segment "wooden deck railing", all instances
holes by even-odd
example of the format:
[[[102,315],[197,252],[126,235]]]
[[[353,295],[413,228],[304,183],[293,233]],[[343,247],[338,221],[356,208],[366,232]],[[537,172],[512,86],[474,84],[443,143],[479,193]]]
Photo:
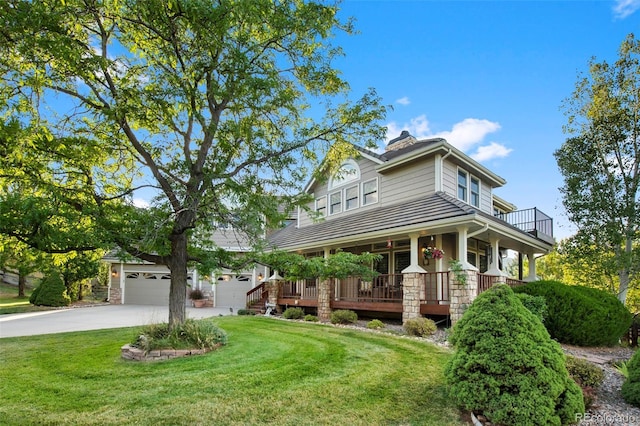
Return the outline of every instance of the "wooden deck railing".
[[[428,272],[430,273],[421,274],[422,282],[420,292],[420,303],[425,304],[437,304],[448,303],[450,299],[449,291],[450,283],[450,272]]]
[[[492,287],[501,277],[497,276],[478,273],[478,294],[482,293]],[[526,284],[526,282],[515,279],[509,278],[505,278],[505,283],[511,287],[517,287]]]
[[[262,283],[250,290],[246,294],[246,306],[248,307],[265,299],[268,297],[268,291],[264,283]]]
[[[302,299],[306,300],[313,299],[317,299],[318,295],[318,279],[306,279],[308,280],[290,281],[284,282],[281,289],[280,297],[290,299]]]
[[[401,303],[403,298],[402,289],[403,274],[382,274],[369,281],[365,281],[360,278],[354,277],[338,280],[334,286],[334,300],[342,301],[363,302],[397,302]]]

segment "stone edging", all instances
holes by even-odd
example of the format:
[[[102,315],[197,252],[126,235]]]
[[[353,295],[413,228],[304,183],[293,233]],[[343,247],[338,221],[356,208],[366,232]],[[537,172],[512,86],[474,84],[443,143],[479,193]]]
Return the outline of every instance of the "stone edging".
[[[190,356],[195,355],[202,355],[218,348],[220,344],[210,349],[183,349],[177,350],[171,349],[153,350],[146,353],[141,349],[133,347],[128,344],[121,347],[121,357],[126,360],[141,361],[157,361]]]

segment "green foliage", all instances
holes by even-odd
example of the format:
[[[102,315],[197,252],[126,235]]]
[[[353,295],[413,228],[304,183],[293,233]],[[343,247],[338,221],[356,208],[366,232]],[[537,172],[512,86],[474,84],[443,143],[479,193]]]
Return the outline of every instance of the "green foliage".
[[[621,336],[627,332],[632,320],[632,316],[625,307],[615,296],[600,290],[579,286],[568,286],[556,281],[536,281],[515,289],[515,291],[545,298],[548,310],[545,326],[553,338],[563,343],[585,346],[611,346],[617,344]]]
[[[637,407],[640,407],[640,351],[636,351],[627,364],[628,376],[621,388],[622,396],[626,402]]]
[[[629,376],[628,361],[622,361],[614,363],[614,368],[627,379]]]
[[[42,279],[36,291],[35,289],[29,301],[35,305],[44,306],[60,307],[69,305],[71,301],[66,291],[66,288],[60,275],[56,274],[49,274]]]
[[[452,259],[449,264],[450,264],[450,270],[454,273],[455,283],[462,286],[466,286],[467,280],[467,276],[465,272],[462,268],[461,262],[456,259]]]
[[[380,329],[385,328],[385,324],[381,321],[377,319],[373,319],[367,323],[367,328],[370,329]]]
[[[428,318],[420,317],[421,318],[409,319],[402,325],[407,333],[412,336],[425,337],[433,334],[437,331],[437,327],[434,321]]]
[[[333,324],[352,324],[357,322],[358,318],[357,314],[353,311],[349,310],[336,310],[331,313],[330,322]]]
[[[233,268],[250,259],[257,260],[264,247],[258,238],[267,224],[281,224],[295,207],[307,205],[311,197],[301,195],[300,183],[336,168],[357,151],[350,143],[363,143],[371,147],[385,136],[381,123],[387,111],[373,89],[357,99],[335,65],[343,51],[333,44],[337,33],[352,34],[352,22],[343,20],[337,5],[314,1],[252,2],[189,1],[97,2],[36,0],[3,6],[0,39],[0,116],[12,118],[0,122],[2,146],[0,190],[0,232],[17,234],[32,246],[53,252],[116,246],[139,259],[168,265],[173,272],[169,324],[184,322],[187,261],[208,273],[224,265]],[[215,245],[208,236],[229,225],[249,238],[255,253],[244,257]],[[155,196],[148,208],[138,208],[131,202],[145,185],[154,188]]]
[[[611,64],[606,61],[598,62],[593,58],[589,63],[589,74],[580,77],[573,94],[563,104],[568,121],[564,131],[572,135],[555,154],[559,169],[564,177],[564,185],[561,189],[565,209],[569,218],[579,230],[575,237],[581,241],[581,246],[590,249],[596,256],[580,256],[586,267],[593,264],[602,265],[609,274],[617,274],[619,279],[617,291],[620,302],[625,303],[629,285],[640,272],[640,253],[638,249],[638,236],[640,232],[640,154],[640,134],[637,130],[640,105],[637,101],[637,94],[640,89],[640,42],[630,33],[621,44],[617,60]]]
[[[305,315],[304,311],[302,308],[296,307],[289,307],[283,312],[282,316],[286,319],[303,319]]]
[[[168,323],[153,324],[144,327],[141,332],[132,343],[132,345],[147,352],[158,349],[186,349],[190,348],[207,349],[211,349],[219,345],[225,345],[228,341],[226,332],[218,327],[210,320],[197,320],[189,319],[175,328],[170,328]]]
[[[478,296],[454,327],[450,341],[457,350],[445,369],[445,376],[452,397],[461,408],[482,413],[493,423],[508,425],[536,424],[543,425],[556,425],[573,423],[575,414],[584,412],[583,398],[579,387],[569,376],[564,364],[564,356],[559,345],[553,341],[538,318],[525,308],[509,287],[505,285],[496,285]]]
[[[545,298],[541,296],[533,296],[526,293],[517,293],[517,297],[518,297],[525,308],[526,308],[540,319],[541,322],[544,322],[547,314],[547,307]]]
[[[601,368],[584,359],[578,358],[571,356],[566,356],[565,361],[566,367],[569,374],[579,386],[586,386],[594,388],[598,388],[602,383],[604,379],[604,372]]]
[[[201,300],[205,298],[205,296],[201,289],[197,288],[193,289],[189,292],[189,298],[192,300]]]
[[[600,387],[604,379],[604,370],[584,359],[566,356],[566,364],[567,370],[570,376],[582,390],[585,408],[588,409],[593,405],[596,399],[596,389]]]
[[[308,314],[304,316],[304,321],[311,322],[318,322],[319,320],[319,318],[317,316],[309,314]]]
[[[255,315],[255,312],[249,309],[240,309],[237,311],[237,315],[244,316],[250,316]]]

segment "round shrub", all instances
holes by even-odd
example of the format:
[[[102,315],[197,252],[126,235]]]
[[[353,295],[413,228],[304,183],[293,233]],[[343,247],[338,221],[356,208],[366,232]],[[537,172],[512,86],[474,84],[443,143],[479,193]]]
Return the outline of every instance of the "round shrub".
[[[304,312],[302,308],[296,307],[290,307],[285,310],[282,315],[285,319],[300,319],[304,318]]]
[[[332,324],[351,324],[356,323],[358,319],[357,315],[354,311],[348,310],[336,310],[331,313],[330,320]]]
[[[445,377],[450,389],[451,396],[461,408],[483,414],[494,424],[515,425],[560,425],[574,422],[576,413],[584,413],[582,392],[576,383],[570,378],[565,366],[565,358],[559,344],[553,341],[539,319],[525,308],[509,287],[505,285],[496,285],[478,296],[454,327],[450,340],[456,351],[445,367]]]
[[[319,318],[318,317],[314,315],[309,314],[304,316],[304,321],[311,322],[318,322],[319,320]]]
[[[621,392],[623,397],[626,402],[637,407],[640,407],[640,350],[637,350],[627,364],[628,376],[621,388]]]
[[[249,309],[240,309],[237,311],[237,315],[242,316],[251,316],[255,315],[255,312]]]
[[[586,409],[590,408],[596,400],[596,390],[602,383],[604,379],[604,370],[584,359],[566,356],[565,360],[567,369],[570,376],[582,390],[584,403]]]
[[[525,308],[526,308],[535,315],[544,323],[547,313],[547,307],[546,302],[544,297],[540,296],[533,296],[526,293],[517,293],[517,295]]]
[[[380,329],[385,328],[385,324],[381,321],[377,319],[376,319],[369,321],[367,324],[367,328],[370,329]]]
[[[559,342],[581,346],[612,346],[618,343],[621,336],[627,332],[632,320],[632,316],[624,305],[614,296],[601,290],[580,286],[568,286],[556,281],[537,281],[514,289],[518,293],[525,293],[531,295],[544,297],[547,305],[547,317],[544,322],[551,336]]]
[[[212,349],[218,346],[226,345],[228,340],[227,333],[210,320],[205,319],[201,320],[187,319],[184,323],[176,325],[172,330],[167,323],[151,324],[144,327],[141,332],[132,343],[131,346],[144,350],[146,352],[159,349]]]
[[[408,335],[413,336],[424,337],[436,333],[437,327],[433,320],[422,317],[418,318],[406,320],[403,326]]]
[[[46,276],[42,279],[38,287],[34,292],[35,298],[33,294],[30,298],[30,302],[35,305],[56,307],[67,306],[72,302],[67,294],[66,288],[62,279],[58,274],[51,274]]]

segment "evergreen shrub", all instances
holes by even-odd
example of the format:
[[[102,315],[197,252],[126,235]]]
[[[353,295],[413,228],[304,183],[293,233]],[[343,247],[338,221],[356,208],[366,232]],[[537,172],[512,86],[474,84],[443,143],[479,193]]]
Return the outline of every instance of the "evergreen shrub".
[[[385,324],[380,320],[376,319],[373,319],[367,323],[367,328],[370,329],[380,329],[385,328]]]
[[[283,312],[282,316],[286,319],[303,319],[305,314],[303,309],[298,307],[289,307]]]
[[[584,413],[583,395],[579,387],[570,377],[565,366],[565,357],[558,343],[552,340],[541,321],[523,305],[507,285],[499,284],[479,295],[456,324],[449,340],[457,350],[445,367],[445,376],[452,398],[461,408],[482,414],[493,424],[514,425],[561,425],[575,422],[575,414]]]
[[[316,315],[308,314],[304,316],[304,321],[311,322],[318,322],[319,320],[319,319]]]
[[[627,332],[632,320],[632,316],[626,307],[613,295],[601,290],[580,286],[569,286],[556,281],[537,281],[517,288],[513,291],[544,297],[547,305],[547,317],[544,322],[551,336],[559,342],[581,346],[612,346],[617,344],[621,336]]]
[[[254,316],[255,314],[255,312],[249,309],[238,309],[237,314],[237,315],[242,316]]]
[[[628,377],[623,384],[621,388],[621,392],[623,397],[626,402],[637,407],[640,407],[640,350],[637,350],[631,358],[626,364],[628,373]]]
[[[71,303],[71,298],[67,295],[67,291],[61,276],[57,274],[50,274],[41,279],[39,286],[35,289],[30,298],[30,302],[35,305],[56,307],[67,306]]]
[[[566,356],[565,360],[567,369],[570,376],[578,385],[582,390],[585,407],[587,410],[592,406],[596,399],[596,389],[600,387],[604,379],[604,371],[599,367],[584,359]]]
[[[330,320],[332,324],[351,324],[356,323],[358,319],[357,315],[354,311],[348,310],[336,310],[331,313]]]
[[[516,294],[524,306],[526,308],[535,315],[544,323],[547,313],[547,307],[545,298],[541,296],[533,296],[526,293],[518,293]]]
[[[403,326],[408,335],[413,336],[424,337],[436,333],[437,327],[433,320],[422,317],[418,318],[406,320]]]

